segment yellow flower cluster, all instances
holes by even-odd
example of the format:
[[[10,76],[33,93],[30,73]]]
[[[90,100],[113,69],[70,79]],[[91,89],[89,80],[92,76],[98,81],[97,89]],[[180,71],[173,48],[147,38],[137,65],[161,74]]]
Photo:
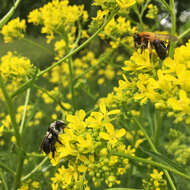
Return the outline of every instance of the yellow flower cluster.
[[[157,17],[158,13],[158,9],[156,5],[150,4],[148,6],[148,11],[146,15],[147,18],[151,19],[155,19]]]
[[[42,120],[43,114],[41,111],[39,111],[34,114],[32,113],[33,111],[33,107],[32,105],[28,105],[26,108],[26,117],[30,117],[31,120],[27,121],[28,122],[27,125],[29,127],[39,125],[41,118]],[[3,136],[3,132],[10,132],[11,130],[11,122],[10,115],[1,114],[1,120],[0,133],[0,137]],[[16,122],[20,124],[23,116],[24,111],[24,107],[25,106],[21,105],[17,108],[16,115]],[[12,136],[11,140],[14,144],[16,140],[15,137],[15,136]],[[33,116],[31,119],[31,115],[33,114]]]
[[[20,18],[16,18],[12,20],[6,25],[4,25],[1,31],[1,35],[2,34],[4,38],[4,42],[6,43],[11,42],[15,39],[19,39],[24,37],[24,33],[26,29],[26,24],[25,20],[20,20]]]
[[[126,0],[128,1],[124,0],[116,0],[116,2],[119,6],[120,8],[124,9],[128,8],[132,6],[136,3],[136,0]]]
[[[108,23],[104,29],[105,30],[98,35],[103,39],[108,38],[110,38],[111,39],[110,44],[112,48],[116,48],[121,44],[128,44],[132,46],[133,46],[133,42],[132,33],[133,35],[136,31],[136,27],[132,27],[131,24],[131,22],[124,17],[120,16],[117,18],[112,18],[112,20]],[[127,34],[129,35],[126,35]]]
[[[39,183],[38,181],[34,181],[28,180],[27,182],[22,184],[20,188],[17,190],[36,190],[40,188]]]
[[[64,88],[68,87],[69,83],[69,80],[68,80],[70,72],[69,69],[69,64],[66,62],[64,62],[52,69],[50,76],[46,76],[51,83],[58,83],[64,87]],[[78,76],[84,73],[89,67],[94,66],[97,64],[97,60],[95,57],[94,53],[90,51],[87,52],[87,53],[80,58],[77,58],[73,60],[73,75],[77,77]],[[64,46],[64,42],[62,41],[60,41],[56,43],[56,48],[58,51],[58,56],[57,58],[61,56],[64,52],[64,49],[61,48],[61,46]],[[94,70],[93,70],[91,71],[90,71],[83,75],[87,78],[87,79],[93,76]],[[111,77],[111,75],[107,73],[108,77]],[[78,84],[83,81],[79,80],[78,82]],[[109,69],[108,71],[110,71]],[[59,48],[60,47],[60,50]],[[112,75],[113,76],[113,73]]]
[[[113,0],[115,1],[109,0],[94,0],[94,1],[93,5],[98,6],[100,6],[104,9],[108,9],[118,6],[122,9],[124,9],[128,8],[132,6],[136,3],[136,0],[126,0],[128,1],[124,0]]]
[[[126,130],[122,128],[117,129],[112,122],[117,117],[120,112],[121,111],[117,109],[109,111],[105,108],[107,107],[103,103],[99,105],[99,112],[92,112],[87,118],[84,110],[77,111],[75,115],[67,115],[67,120],[68,124],[63,133],[59,135],[59,139],[62,144],[56,142],[56,149],[55,158],[53,159],[51,154],[49,155],[51,159],[51,163],[55,165],[61,161],[59,160],[64,160],[65,164],[57,170],[58,171],[52,179],[52,189],[57,190],[60,186],[63,189],[78,189],[81,187],[88,189],[88,182],[86,178],[89,174],[91,176],[94,186],[97,187],[104,183],[111,187],[115,184],[121,183],[117,176],[123,175],[126,171],[129,166],[129,161],[127,159],[110,154],[115,151],[129,154],[134,156],[135,150],[131,145],[124,145],[123,142],[126,138]]]
[[[28,22],[37,25],[43,25],[41,32],[45,34],[47,38],[47,42],[50,43],[52,39],[54,39],[55,34],[63,36],[67,34],[70,36],[66,38],[68,39],[66,40],[72,41],[71,40],[75,34],[75,29],[73,30],[74,25],[76,21],[77,21],[81,18],[85,21],[87,20],[88,16],[87,12],[85,11],[83,6],[69,5],[69,1],[67,0],[60,0],[62,1],[56,0],[52,0],[52,2],[50,2],[43,6],[42,8],[34,10],[29,14],[28,18]]]
[[[18,81],[24,79],[32,73],[33,69],[33,67],[29,59],[25,57],[19,56],[14,53],[10,52],[7,53],[7,54],[1,57],[0,67],[0,71],[3,78],[7,80],[8,79],[13,79],[13,78]]]
[[[124,76],[124,80],[119,80],[119,86],[114,88],[114,92],[109,94],[104,101],[108,103],[111,107],[110,101],[114,103],[119,102],[127,101],[127,105],[130,101],[137,102],[142,105],[150,101],[154,104],[157,109],[167,110],[168,116],[172,116],[175,117],[175,122],[179,122],[183,120],[188,124],[190,121],[190,96],[187,94],[190,90],[190,65],[189,67],[190,55],[189,53],[190,49],[190,42],[180,47],[176,48],[173,60],[168,57],[160,65],[158,58],[154,52],[153,53],[150,60],[150,55],[149,50],[145,50],[142,54],[138,51],[133,54],[129,60],[125,61],[123,69],[127,74],[128,78]]]
[[[190,143],[189,135],[187,133],[183,132],[183,133],[178,130],[172,129],[171,127],[169,134],[169,141],[165,146],[165,148],[170,155],[174,155],[174,160],[181,164],[182,164],[186,165],[190,160],[190,149],[188,144]]]
[[[153,169],[153,173],[151,173],[149,179],[147,180],[143,180],[143,183],[144,189],[151,190],[162,190],[162,189],[166,190],[168,189],[167,186],[167,181],[163,179],[163,173],[164,175],[163,171],[159,172],[158,171],[157,169]]]

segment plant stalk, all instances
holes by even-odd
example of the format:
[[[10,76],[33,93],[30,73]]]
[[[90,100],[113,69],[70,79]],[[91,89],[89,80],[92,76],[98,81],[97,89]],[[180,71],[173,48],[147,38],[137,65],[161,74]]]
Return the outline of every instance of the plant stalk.
[[[19,4],[20,4],[21,0],[17,0],[10,10],[8,12],[0,21],[0,30],[3,26],[4,25],[5,25],[12,16],[14,13]]]
[[[24,154],[22,150],[21,136],[20,135],[19,130],[19,126],[17,125],[16,118],[16,113],[15,109],[13,105],[12,99],[10,98],[8,93],[6,89],[3,81],[1,75],[0,76],[0,87],[1,89],[6,102],[9,115],[10,115],[11,121],[12,126],[14,130],[14,134],[16,138],[16,144],[19,148],[19,154],[17,160],[18,158],[17,164],[16,175],[15,175],[13,188],[14,190],[18,189],[20,185],[20,181],[23,167],[24,158]]]
[[[171,35],[175,36],[176,32],[176,20],[175,9],[175,5],[174,0],[169,0],[170,6],[171,23],[172,24],[171,31]],[[173,58],[174,54],[174,52],[175,42],[171,42],[170,45],[169,56]]]
[[[119,8],[116,8],[105,21],[99,29],[89,38],[83,43],[75,49],[69,53],[64,57],[60,59],[60,60],[53,64],[49,67],[45,69],[37,74],[35,79],[34,80],[37,80],[39,77],[53,69],[54,67],[60,64],[68,58],[76,53],[82,49],[91,41],[99,34],[97,33],[100,33],[109,22],[116,14],[119,10]],[[30,85],[33,80],[33,79],[31,79],[29,80],[20,87],[16,92],[12,94],[12,98],[19,94],[19,92],[20,92],[24,90],[25,90],[31,86],[32,85]]]

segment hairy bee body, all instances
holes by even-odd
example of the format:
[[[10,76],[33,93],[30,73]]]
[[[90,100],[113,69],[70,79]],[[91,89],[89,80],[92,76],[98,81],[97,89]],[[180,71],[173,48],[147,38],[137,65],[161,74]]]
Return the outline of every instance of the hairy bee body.
[[[59,120],[57,121],[56,121],[50,124],[50,125],[47,132],[46,131],[46,135],[44,137],[40,147],[40,150],[45,152],[46,154],[50,154],[48,153],[52,152],[52,156],[54,159],[56,149],[55,147],[55,143],[58,142],[61,144],[63,144],[59,141],[58,136],[61,130],[63,130],[66,126],[65,122],[60,120]]]
[[[138,34],[133,35],[135,47],[136,48],[140,47],[142,51],[147,48],[153,48],[155,49],[157,54],[161,60],[165,59],[166,58],[168,54],[167,52],[169,48],[169,42],[167,46],[165,45],[167,44],[166,40],[173,41],[177,41],[177,38],[174,36],[169,35],[165,34],[157,34],[150,32],[142,32]]]

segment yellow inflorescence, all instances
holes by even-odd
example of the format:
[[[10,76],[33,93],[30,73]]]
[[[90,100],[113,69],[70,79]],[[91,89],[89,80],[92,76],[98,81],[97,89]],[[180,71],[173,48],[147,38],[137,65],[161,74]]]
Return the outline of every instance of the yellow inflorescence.
[[[28,18],[28,22],[37,25],[42,25],[42,27],[41,32],[45,34],[46,34],[47,42],[49,43],[54,39],[55,35],[55,34],[66,33],[72,35],[70,36],[75,35],[75,31],[72,30],[73,27],[76,21],[77,21],[81,18],[85,21],[87,20],[88,16],[87,12],[85,11],[84,10],[84,6],[69,5],[69,1],[67,0],[57,1],[59,0],[52,0],[54,1],[48,3],[41,8],[39,9],[34,10],[29,14]]]
[[[26,24],[25,20],[20,20],[20,18],[16,18],[12,20],[6,25],[4,25],[1,31],[1,33],[4,37],[5,44],[6,43],[11,42],[15,39],[19,39],[24,37],[24,33],[26,29]]]
[[[33,67],[29,59],[25,57],[19,56],[11,52],[8,52],[7,54],[1,57],[0,64],[0,70],[2,77],[4,77],[6,79],[15,78],[16,80],[20,80],[31,74],[33,70]]]
[[[67,119],[68,123],[67,127],[64,129],[64,133],[59,135],[59,139],[62,143],[62,145],[59,143],[56,144],[56,151],[55,158],[50,160],[54,166],[62,159],[68,162],[68,167],[64,166],[58,169],[58,171],[52,179],[52,188],[57,189],[60,185],[63,189],[67,189],[77,185],[82,185],[88,189],[88,184],[86,180],[86,176],[87,174],[91,176],[94,184],[96,187],[100,186],[103,182],[107,184],[110,188],[115,184],[121,183],[117,176],[124,174],[129,166],[128,160],[109,154],[113,151],[117,151],[129,154],[134,155],[136,149],[132,149],[130,145],[126,146],[122,143],[125,138],[126,130],[122,128],[117,130],[114,125],[111,121],[121,112],[117,109],[108,111],[104,103],[99,104],[99,112],[92,112],[87,118],[84,110],[77,111],[75,115],[67,115]],[[52,156],[50,153],[50,158]],[[119,165],[119,168],[116,166]],[[84,184],[84,180],[86,183]]]

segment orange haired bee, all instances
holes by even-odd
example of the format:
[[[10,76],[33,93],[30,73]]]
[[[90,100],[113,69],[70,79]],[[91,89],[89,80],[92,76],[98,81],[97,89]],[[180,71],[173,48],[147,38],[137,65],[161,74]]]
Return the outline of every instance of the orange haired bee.
[[[136,34],[133,36],[134,40],[135,48],[141,48],[141,52],[145,50],[144,49],[148,48],[152,49],[153,48],[155,49],[157,54],[161,60],[165,59],[167,57],[168,53],[169,45],[169,42],[167,46],[166,44],[167,44],[166,40],[173,41],[177,41],[178,39],[174,36],[169,35],[165,34],[157,34],[150,32],[142,32],[138,34]]]
[[[46,135],[44,137],[40,147],[40,150],[45,152],[46,154],[50,154],[48,153],[52,152],[52,156],[54,159],[56,149],[55,147],[55,143],[57,142],[61,144],[63,144],[59,141],[58,136],[59,134],[61,130],[62,130],[66,127],[66,123],[63,121],[59,120],[57,121],[56,121],[50,124],[50,125],[47,132],[46,131]]]

